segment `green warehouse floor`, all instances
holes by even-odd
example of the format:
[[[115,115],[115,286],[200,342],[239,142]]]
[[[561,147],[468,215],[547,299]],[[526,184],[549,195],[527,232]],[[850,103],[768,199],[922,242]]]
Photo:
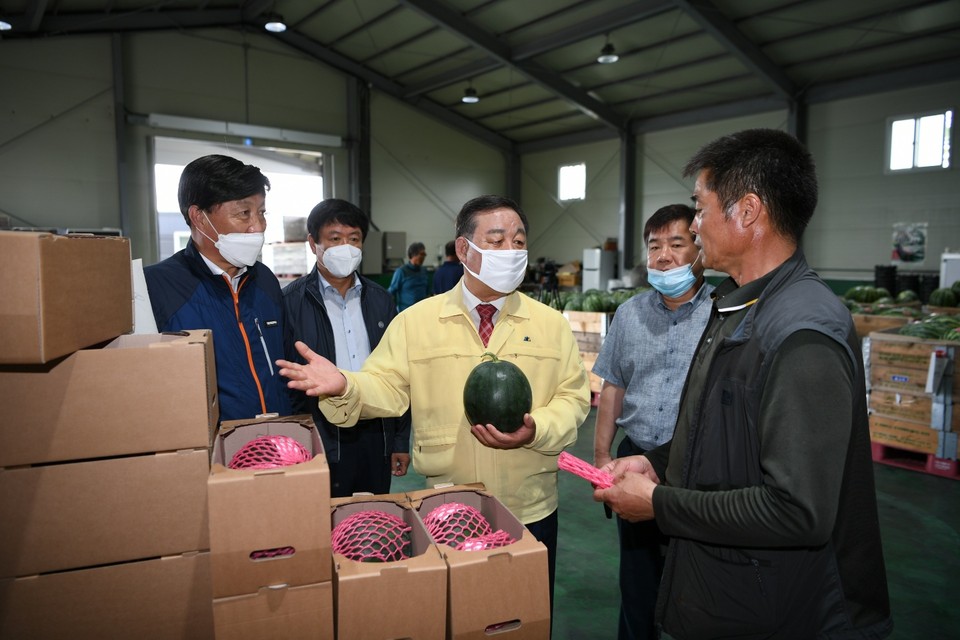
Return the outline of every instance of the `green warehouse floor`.
[[[960,615],[960,481],[875,463],[874,467],[892,610],[895,623],[894,640],[935,640],[959,637]],[[553,640],[600,640],[616,637],[618,606],[617,567],[618,549],[615,523],[605,518],[602,506],[592,500],[592,490],[587,482],[565,472],[560,472],[560,525]],[[591,462],[595,412],[594,408],[581,428],[578,441],[569,452]],[[423,477],[412,474],[394,481],[393,491],[423,488]]]

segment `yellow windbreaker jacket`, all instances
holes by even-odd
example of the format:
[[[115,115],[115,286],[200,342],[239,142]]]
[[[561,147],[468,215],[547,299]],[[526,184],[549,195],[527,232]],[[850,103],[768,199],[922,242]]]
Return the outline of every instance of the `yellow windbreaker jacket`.
[[[343,371],[349,385],[343,396],[320,399],[320,409],[330,422],[342,427],[354,426],[359,419],[396,416],[411,406],[413,441],[411,451],[415,470],[427,478],[428,487],[448,481],[457,484],[481,482],[524,523],[531,523],[550,515],[557,507],[557,457],[562,450],[575,442],[578,428],[590,409],[589,379],[568,321],[557,311],[515,291],[507,297],[487,347],[483,346],[463,299],[462,282],[448,292],[424,300],[400,313],[390,324],[381,341],[359,372]],[[487,448],[473,437],[463,409],[463,388],[468,375],[487,351],[520,367],[531,383],[536,434],[534,441],[522,449],[506,450]]]

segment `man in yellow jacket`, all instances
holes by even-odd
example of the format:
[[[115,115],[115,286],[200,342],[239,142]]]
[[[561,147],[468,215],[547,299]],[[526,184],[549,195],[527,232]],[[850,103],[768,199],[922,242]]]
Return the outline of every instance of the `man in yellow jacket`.
[[[403,311],[394,320],[359,372],[342,371],[301,343],[296,345],[307,364],[278,360],[282,375],[290,379],[289,386],[319,398],[321,411],[331,423],[348,428],[361,419],[402,415],[409,405],[412,413],[414,470],[426,477],[428,484],[481,482],[548,548],[551,598],[554,584],[558,516],[557,457],[562,450],[576,442],[577,430],[589,411],[589,380],[569,325],[559,312],[515,291],[526,275],[528,222],[518,204],[503,196],[482,196],[465,203],[456,220],[456,252],[464,266],[463,280],[450,291],[427,299]],[[507,434],[490,425],[468,425],[462,401],[465,381],[486,351],[517,365],[532,384],[533,408],[516,431]],[[483,317],[492,315],[492,334]]]

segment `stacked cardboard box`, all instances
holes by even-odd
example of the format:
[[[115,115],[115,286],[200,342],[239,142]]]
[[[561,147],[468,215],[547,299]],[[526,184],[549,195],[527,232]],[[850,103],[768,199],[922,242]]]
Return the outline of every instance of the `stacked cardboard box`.
[[[960,379],[954,372],[957,346],[946,341],[927,340],[898,334],[896,329],[870,333],[868,345],[865,349],[868,365],[871,440],[875,443],[895,448],[928,454],[945,459],[957,459],[957,437],[960,430],[960,412],[955,411],[954,402],[960,390]]]
[[[214,625],[217,640],[271,637],[290,639],[333,639],[332,562],[330,544],[330,494],[329,471],[319,434],[310,416],[270,417],[244,421],[223,422],[213,444],[211,471],[207,483]],[[262,435],[281,435],[293,438],[310,453],[311,461],[272,469],[230,469],[229,462],[244,445]]]
[[[341,553],[334,553],[334,584],[337,637],[345,640],[349,638],[444,638],[446,630],[447,602],[447,567],[437,547],[431,539],[422,522],[403,493],[377,496],[356,496],[331,500],[332,525],[335,529],[347,518],[363,511],[379,511],[397,517],[410,527],[410,542],[404,559],[390,562],[364,562],[349,558]]]
[[[333,530],[351,516],[364,511],[378,511],[400,518],[410,529],[407,556],[401,560],[372,563],[352,559],[341,553],[334,553],[334,585],[337,638],[442,638],[460,640],[493,636],[507,640],[543,640],[550,636],[550,612],[547,549],[493,496],[480,484],[447,486],[401,494],[339,498],[331,501]],[[515,541],[510,545],[488,550],[462,551],[433,540],[422,520],[435,509],[449,503],[463,504],[478,510],[494,530],[503,530]]]
[[[0,400],[6,413],[0,433],[0,637],[34,638],[83,637],[99,638],[162,637],[209,638],[212,633],[206,494],[210,424],[217,419],[214,361],[210,332],[193,332],[180,336],[130,336],[133,302],[130,284],[129,245],[125,239],[0,233],[0,269],[8,276],[1,285]]]
[[[577,341],[583,363],[590,376],[590,384],[591,392],[595,394],[600,392],[602,384],[602,379],[591,372],[614,316],[614,313],[566,311],[562,313],[569,322],[574,335]]]
[[[111,340],[133,329],[133,301],[129,242],[128,238],[83,236],[62,236],[46,233],[0,231],[0,331],[0,364],[42,364],[80,349]]]
[[[873,332],[902,327],[912,321],[913,318],[902,316],[895,316],[861,313],[853,313],[852,315],[857,335],[861,339],[866,337]]]
[[[507,546],[486,550],[457,550],[444,544],[437,546],[447,566],[447,640],[461,640],[494,636],[509,640],[537,640],[550,638],[550,607],[547,551],[501,502],[478,485],[458,485],[408,493],[409,503],[417,512],[421,520],[439,506],[449,503],[460,503],[478,510],[494,530],[504,530],[515,542]]]

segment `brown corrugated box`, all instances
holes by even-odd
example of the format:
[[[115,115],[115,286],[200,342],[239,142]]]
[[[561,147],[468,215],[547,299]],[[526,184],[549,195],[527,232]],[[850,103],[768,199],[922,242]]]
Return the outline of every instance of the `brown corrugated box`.
[[[209,472],[209,461],[206,448],[177,452],[38,466],[0,469],[0,577],[14,577],[135,560],[208,549],[206,483]]]
[[[356,496],[331,500],[333,528],[346,518],[362,511],[378,510],[398,517],[411,527],[410,557],[399,561],[379,563],[354,561],[341,554],[334,553],[335,574],[334,581],[337,637],[342,638],[443,638],[445,634],[447,609],[447,567],[436,545],[432,542],[421,521],[402,494],[373,496]],[[371,606],[376,606],[376,614],[371,613]]]
[[[260,640],[272,638],[286,640],[334,640],[332,582],[323,582],[308,585],[293,587],[263,588],[252,594],[213,600],[213,612],[216,640]]]
[[[130,332],[133,327],[133,301],[129,239],[116,237],[63,236],[47,233],[0,231],[0,334],[0,364],[40,364]]]
[[[14,639],[131,640],[159,639],[208,640],[213,637],[213,620],[210,602],[209,553],[193,553],[129,563],[0,581],[0,637]]]
[[[0,467],[204,447],[209,447],[212,429],[218,418],[217,385],[211,332],[205,329],[175,334],[123,335],[101,348],[84,349],[51,364],[30,366],[0,366],[0,402],[6,413],[0,432]]]
[[[407,493],[412,506],[418,510],[421,519],[443,503],[456,502],[478,509],[494,530],[502,529],[517,541],[512,544],[498,549],[474,551],[458,551],[446,545],[437,545],[448,566],[448,604],[447,639],[452,640],[480,640],[494,636],[505,640],[546,639],[550,637],[550,607],[547,551],[502,503],[486,491],[471,485],[458,485],[450,487],[431,489]]]
[[[271,417],[254,420],[229,421],[222,424],[214,443],[211,472],[207,482],[213,598],[220,598],[257,593],[260,588],[280,585],[299,586],[330,581],[332,577],[332,562],[330,546],[330,494],[329,471],[319,434],[310,415],[287,417]],[[266,470],[228,469],[227,464],[242,446],[259,435],[283,435],[292,437],[306,447],[313,457],[309,462]],[[254,552],[289,548],[295,552],[267,560],[256,559]]]

